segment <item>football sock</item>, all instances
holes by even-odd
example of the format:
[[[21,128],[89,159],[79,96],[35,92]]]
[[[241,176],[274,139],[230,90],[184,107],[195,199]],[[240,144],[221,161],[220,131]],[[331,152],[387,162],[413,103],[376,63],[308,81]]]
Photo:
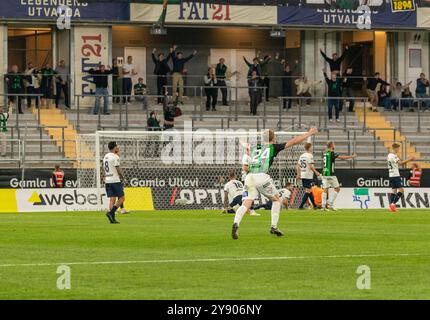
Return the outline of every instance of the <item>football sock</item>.
[[[114,215],[118,208],[115,204],[109,212],[110,215]]]
[[[394,202],[392,203],[396,204],[400,199],[403,195],[403,193],[401,192],[399,192],[395,195]]]
[[[124,209],[124,205],[123,202],[120,206],[121,209]]]
[[[327,200],[327,194],[328,193],[324,192],[322,194],[322,207],[323,209],[326,208]]]
[[[390,199],[390,204],[394,203],[396,196],[396,194],[392,193],[391,192],[390,197],[389,201]]]
[[[272,222],[272,227],[277,228],[281,206],[281,203],[278,201],[274,201],[272,204],[271,212]]]
[[[334,191],[332,197],[332,199],[330,203],[331,203],[331,206],[334,206],[334,203],[337,197],[338,193],[339,192]]]
[[[301,204],[300,204],[299,208],[303,208],[306,203],[308,198],[311,195],[308,193],[306,191],[302,198]]]
[[[311,191],[309,194],[309,199],[311,202],[314,208],[316,207],[316,206],[313,194]]]
[[[239,226],[243,217],[247,211],[247,209],[246,207],[242,205],[236,212],[234,220],[234,224],[235,222]]]

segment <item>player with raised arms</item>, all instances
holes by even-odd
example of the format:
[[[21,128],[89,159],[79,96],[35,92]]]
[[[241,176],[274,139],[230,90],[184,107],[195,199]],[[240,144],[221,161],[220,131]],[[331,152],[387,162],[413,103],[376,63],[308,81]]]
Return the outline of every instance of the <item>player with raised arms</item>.
[[[246,148],[250,148],[250,155],[251,159],[249,165],[249,173],[246,175],[242,206],[236,212],[232,229],[232,239],[238,239],[238,231],[240,223],[244,215],[251,207],[255,198],[256,199],[260,193],[273,202],[271,210],[271,226],[270,233],[279,236],[285,235],[278,229],[278,224],[281,205],[281,200],[279,196],[279,192],[276,187],[268,172],[275,158],[282,150],[290,148],[301,143],[319,131],[315,128],[311,128],[308,132],[294,138],[288,142],[283,144],[277,144],[275,134],[273,130],[268,130],[264,132],[263,143],[252,146],[246,143],[241,144]]]
[[[115,214],[119,207],[124,203],[125,197],[123,183],[121,183],[125,181],[123,173],[120,167],[119,148],[116,142],[109,142],[108,147],[110,152],[105,155],[103,159],[103,166],[104,172],[106,193],[108,198],[110,199],[109,206],[110,211],[106,215],[109,220],[111,224],[115,224],[119,223],[115,218]]]
[[[387,158],[387,162],[389,173],[389,177],[390,187],[392,188],[392,192],[390,196],[389,203],[390,201],[389,207],[390,211],[395,212],[397,211],[396,204],[404,194],[403,182],[402,182],[399,170],[399,164],[402,165],[406,164],[411,161],[414,161],[415,159],[413,156],[408,159],[403,161],[401,161],[398,155],[400,151],[400,145],[395,142],[392,146],[392,151],[388,154]]]
[[[327,144],[327,148],[323,155],[322,187],[324,190],[322,197],[322,209],[320,210],[326,211],[328,207],[328,209],[335,211],[334,203],[340,191],[340,186],[337,178],[335,174],[335,162],[337,159],[342,160],[348,160],[356,158],[357,156],[356,154],[349,156],[342,156],[335,152],[335,146],[333,141],[329,141]],[[334,189],[333,195],[331,200],[329,200],[329,187]]]
[[[302,199],[301,203],[299,207],[300,210],[304,209],[305,203],[306,205],[308,198],[312,204],[313,208],[316,209],[317,207],[315,203],[313,195],[311,189],[313,184],[314,174],[320,179],[321,174],[315,169],[314,164],[314,158],[312,152],[313,147],[311,143],[306,143],[304,147],[305,151],[299,158],[298,162],[297,167],[298,180],[301,180],[305,192]]]

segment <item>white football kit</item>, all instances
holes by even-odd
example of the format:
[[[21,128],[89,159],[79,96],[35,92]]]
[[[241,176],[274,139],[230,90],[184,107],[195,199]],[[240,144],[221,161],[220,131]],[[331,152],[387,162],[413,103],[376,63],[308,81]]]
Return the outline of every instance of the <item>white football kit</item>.
[[[119,183],[121,182],[116,166],[117,168],[120,164],[120,160],[118,155],[113,153],[109,153],[104,156],[103,161],[103,169],[105,173],[105,182],[106,184],[115,183]]]
[[[397,155],[393,153],[389,153],[387,157],[387,162],[389,173],[389,177],[391,178],[396,177],[400,177],[399,166],[399,162],[400,160],[398,156]]]
[[[241,182],[237,180],[230,180],[224,187],[224,191],[226,191],[228,195],[228,199],[230,204],[233,200],[235,198],[238,196],[242,196],[244,187],[242,182]]]
[[[314,158],[312,154],[307,152],[302,154],[299,158],[298,163],[300,170],[300,175],[301,179],[313,179],[314,177],[314,172],[311,170],[310,165],[314,164]]]

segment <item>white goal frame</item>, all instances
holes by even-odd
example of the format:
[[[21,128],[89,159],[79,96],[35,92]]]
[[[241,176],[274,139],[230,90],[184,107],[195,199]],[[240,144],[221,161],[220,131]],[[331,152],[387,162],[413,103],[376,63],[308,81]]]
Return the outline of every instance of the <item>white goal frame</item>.
[[[97,206],[99,211],[103,211],[101,198],[102,194],[102,183],[101,179],[102,175],[101,160],[102,162],[101,139],[111,138],[112,142],[118,139],[123,139],[128,137],[133,138],[143,137],[141,138],[150,137],[154,137],[166,135],[170,137],[177,135],[180,137],[185,137],[189,136],[192,140],[190,141],[194,142],[195,137],[204,136],[211,134],[218,137],[230,137],[234,136],[235,139],[254,137],[263,137],[263,135],[267,130],[260,131],[252,130],[211,131],[206,129],[202,129],[195,131],[183,131],[179,130],[167,131],[97,131],[93,134],[82,136],[94,136],[94,147],[95,151],[94,164],[96,184],[95,182],[97,198]],[[275,133],[276,137],[281,138],[279,142],[285,142],[282,137],[288,137],[288,140],[296,136],[304,134],[306,132],[288,132],[280,131]],[[312,136],[307,141],[312,143]],[[78,160],[81,160],[78,155],[77,154]],[[194,161],[194,157],[192,155],[192,161]],[[119,145],[121,148],[121,144],[119,141]],[[222,167],[220,165],[220,172]]]

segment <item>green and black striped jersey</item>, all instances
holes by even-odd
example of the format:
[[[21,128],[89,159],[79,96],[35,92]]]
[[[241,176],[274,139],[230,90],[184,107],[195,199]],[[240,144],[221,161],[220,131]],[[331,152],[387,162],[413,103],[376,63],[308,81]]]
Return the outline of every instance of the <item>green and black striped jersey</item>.
[[[323,155],[323,166],[324,164],[322,175],[325,176],[334,176],[335,174],[335,161],[339,156],[339,154],[331,150],[327,150]]]
[[[273,162],[275,157],[279,154],[279,152],[285,149],[285,144],[268,144],[260,145],[261,144],[251,147],[250,154],[249,173],[267,173],[269,170]]]

